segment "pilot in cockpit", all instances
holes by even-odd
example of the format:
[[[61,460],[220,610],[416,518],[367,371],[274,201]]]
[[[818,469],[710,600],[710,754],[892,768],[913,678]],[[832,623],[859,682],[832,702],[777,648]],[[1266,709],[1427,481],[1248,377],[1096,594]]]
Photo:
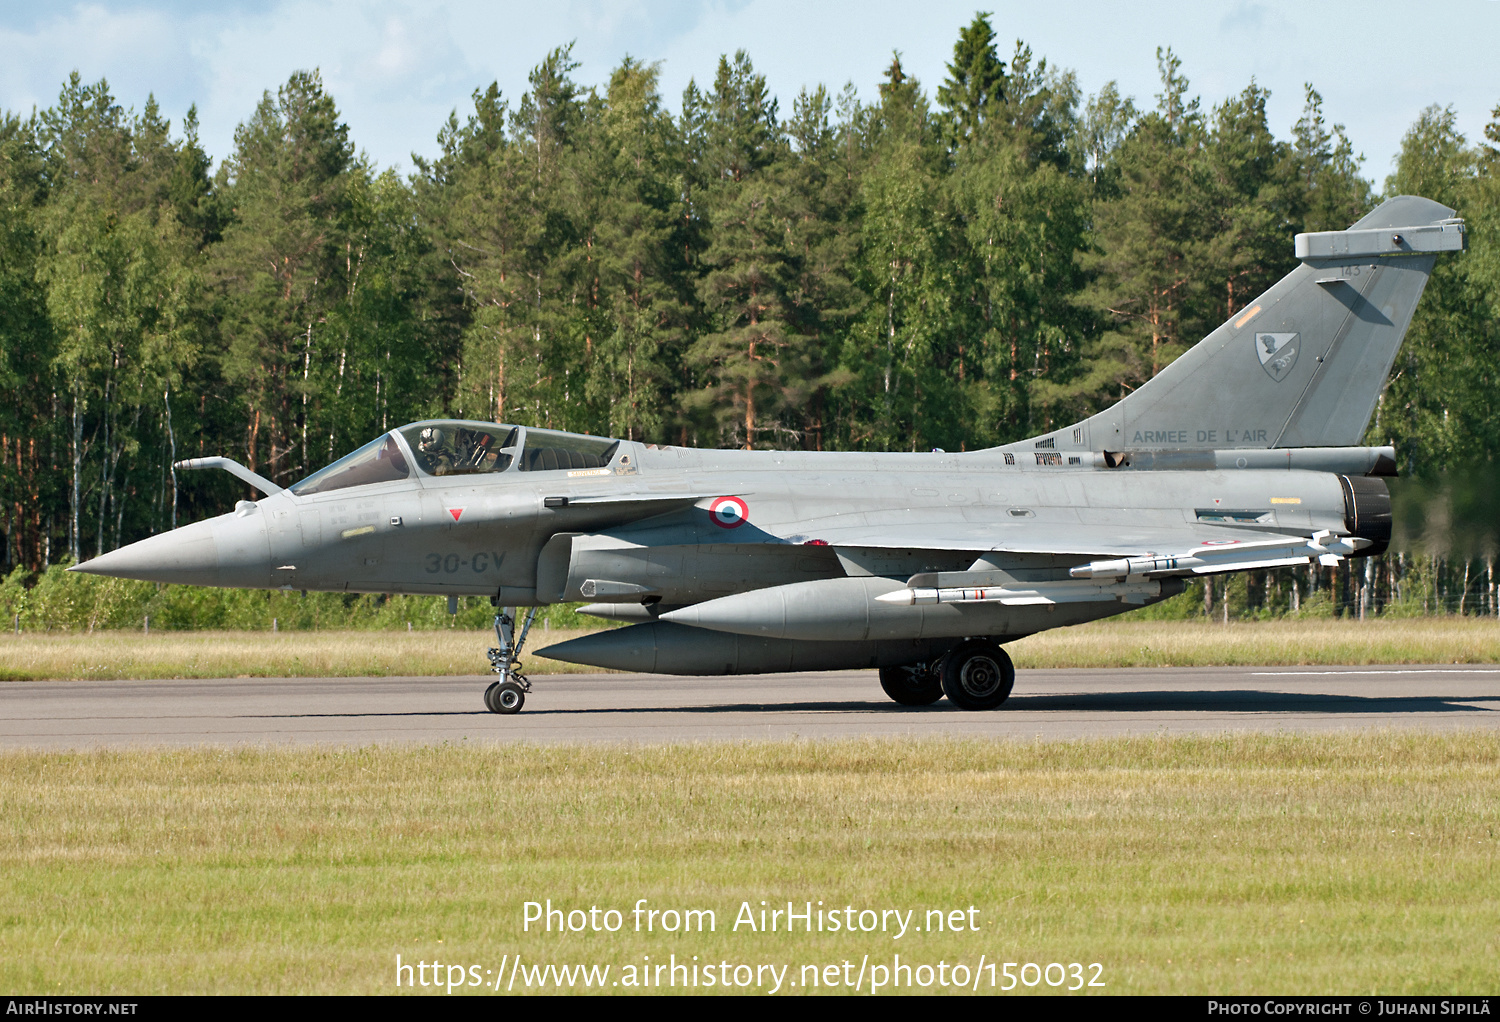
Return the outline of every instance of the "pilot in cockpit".
[[[419,449],[428,462],[428,470],[435,476],[442,476],[452,473],[457,465],[458,457],[451,433],[433,425],[422,429],[419,438]]]

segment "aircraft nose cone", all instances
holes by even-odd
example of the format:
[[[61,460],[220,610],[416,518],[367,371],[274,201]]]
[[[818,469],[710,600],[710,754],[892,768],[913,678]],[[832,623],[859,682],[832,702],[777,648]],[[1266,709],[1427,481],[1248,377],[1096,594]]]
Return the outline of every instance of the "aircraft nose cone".
[[[131,544],[78,565],[69,570],[99,575],[148,581],[205,585],[217,584],[219,564],[212,520],[196,523]]]
[[[232,514],[190,525],[134,543],[75,566],[69,570],[92,574],[156,582],[210,586],[261,588],[269,586],[269,546],[262,514],[252,513],[246,515]]]

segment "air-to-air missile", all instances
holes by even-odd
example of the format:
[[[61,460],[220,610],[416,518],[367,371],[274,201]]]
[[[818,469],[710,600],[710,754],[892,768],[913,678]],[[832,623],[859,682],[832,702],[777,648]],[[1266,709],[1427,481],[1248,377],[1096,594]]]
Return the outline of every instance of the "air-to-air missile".
[[[1391,535],[1390,502],[1382,477],[1395,474],[1396,451],[1359,445],[1437,255],[1464,248],[1463,223],[1426,198],[1400,197],[1385,202],[1348,230],[1296,236],[1298,267],[1120,403],[1071,425],[1001,447],[961,454],[698,450],[475,421],[434,420],[398,428],[285,489],[226,458],[194,459],[179,468],[225,468],[265,495],[225,515],[140,541],[76,567],[79,571],[165,582],[255,588],[490,597],[498,609],[486,706],[498,713],[516,713],[530,688],[518,662],[536,606],[590,600],[585,612],[628,624],[542,649],[544,656],[595,666],[693,676],[876,667],[887,694],[907,706],[948,699],[966,710],[998,707],[1010,691],[1015,672],[1001,643],[1046,629],[1092,620],[1167,599],[1194,577],[1286,566],[1331,564],[1383,551]]]

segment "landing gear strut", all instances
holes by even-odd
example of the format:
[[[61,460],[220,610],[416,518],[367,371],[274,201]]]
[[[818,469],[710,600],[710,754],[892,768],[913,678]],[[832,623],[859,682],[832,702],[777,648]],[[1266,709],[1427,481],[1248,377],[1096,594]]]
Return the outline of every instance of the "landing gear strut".
[[[523,707],[526,693],[530,692],[531,684],[521,671],[520,654],[537,611],[536,607],[530,607],[519,636],[514,635],[518,607],[497,607],[494,626],[499,646],[488,650],[487,654],[492,672],[501,675],[500,680],[492,683],[484,692],[484,704],[490,712],[508,715],[518,713]]]

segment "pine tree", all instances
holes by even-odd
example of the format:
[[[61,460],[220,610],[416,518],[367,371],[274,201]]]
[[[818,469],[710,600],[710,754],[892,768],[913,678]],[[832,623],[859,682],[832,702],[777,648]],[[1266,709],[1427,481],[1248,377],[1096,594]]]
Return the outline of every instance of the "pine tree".
[[[1359,173],[1364,156],[1356,157],[1342,125],[1336,124],[1328,131],[1322,111],[1322,97],[1307,82],[1303,115],[1294,126],[1291,155],[1301,192],[1298,209],[1301,219],[1301,230],[1311,232],[1344,229],[1364,215],[1373,204],[1370,185]]]
[[[953,61],[947,65],[948,77],[937,90],[936,97],[942,112],[941,117],[951,146],[957,148],[979,131],[986,122],[999,113],[998,109],[1006,100],[1006,66],[998,57],[989,12],[979,12],[969,26],[961,30],[959,40],[955,45]]]
[[[1054,398],[1045,383],[1068,376],[1092,319],[1075,302],[1084,281],[1079,255],[1086,249],[1090,211],[1088,183],[1048,162],[1033,162],[1025,148],[1001,134],[992,143],[961,154],[951,184],[972,258],[975,308],[983,332],[959,342],[959,373],[975,415],[970,441],[986,445],[1048,429]]]
[[[0,556],[6,564],[41,567],[49,547],[44,515],[58,504],[66,487],[58,484],[65,475],[49,456],[58,432],[48,402],[59,382],[53,371],[54,339],[45,290],[36,277],[45,250],[41,215],[47,192],[44,159],[36,118],[25,121],[6,112],[0,119],[0,398],[0,527],[5,531],[5,546]]]
[[[51,194],[40,220],[46,245],[37,266],[56,340],[51,365],[65,391],[70,429],[69,553],[77,559],[84,553],[84,531],[91,528],[94,556],[122,542],[129,491],[147,465],[138,462],[141,420],[148,408],[157,408],[196,356],[197,334],[192,316],[200,281],[189,255],[197,248],[166,201],[168,177],[180,154],[152,99],[141,117],[131,118],[114,100],[105,81],[85,87],[75,73],[64,88],[57,106],[41,115],[40,130]],[[147,458],[152,469],[162,461]]]
[[[1073,159],[1067,144],[1069,137],[1076,133],[1077,107],[1080,97],[1075,73],[1050,67],[1046,59],[1036,60],[1029,46],[1018,39],[1010,63],[1011,73],[1004,102],[992,121],[992,129],[1006,146],[1023,154],[1028,164],[1050,163],[1064,173],[1077,169],[1071,166]]]
[[[1299,227],[1295,219],[1300,191],[1289,166],[1290,147],[1276,141],[1267,122],[1265,109],[1269,93],[1252,82],[1240,95],[1216,107],[1200,158],[1207,203],[1195,274],[1200,278],[1203,303],[1193,317],[1193,333],[1201,335],[1234,315],[1293,268],[1296,261],[1286,239]]]
[[[1386,194],[1422,195],[1458,209],[1459,215],[1476,217],[1470,226],[1473,250],[1456,258],[1437,261],[1367,435],[1378,443],[1395,443],[1408,472],[1421,474],[1490,460],[1500,435],[1500,402],[1495,395],[1500,376],[1500,336],[1495,315],[1497,291],[1491,269],[1497,262],[1489,230],[1497,221],[1493,180],[1480,174],[1486,169],[1482,157],[1457,129],[1454,109],[1434,107],[1426,108],[1405,135],[1395,172],[1385,183]]]
[[[531,87],[523,97],[512,121],[511,161],[516,164],[501,185],[514,191],[505,201],[516,204],[510,253],[500,275],[514,274],[496,290],[514,304],[500,319],[504,332],[496,349],[497,369],[495,391],[500,401],[496,416],[534,426],[587,428],[572,403],[575,376],[582,392],[589,367],[571,356],[570,344],[584,333],[575,327],[587,215],[577,208],[579,198],[593,199],[578,183],[575,141],[588,116],[586,97],[570,76],[577,68],[569,45],[552,50],[527,76]]]
[[[453,270],[453,283],[463,302],[452,318],[462,337],[451,410],[467,417],[514,421],[515,402],[510,400],[516,363],[522,361],[530,339],[528,284],[523,268],[530,221],[526,201],[528,184],[534,179],[526,158],[509,136],[509,105],[494,82],[486,89],[473,91],[473,110],[461,126],[453,114],[437,138],[443,153],[435,163],[419,165],[418,192],[435,244]]]
[[[221,170],[221,187],[233,216],[210,260],[225,295],[223,371],[226,379],[244,394],[244,448],[249,466],[276,481],[290,481],[317,467],[323,453],[309,444],[315,432],[309,419],[315,394],[312,363],[326,364],[333,354],[320,332],[331,310],[347,292],[352,269],[348,223],[351,183],[358,173],[348,132],[316,72],[298,72],[273,96],[267,91],[252,117],[235,131],[235,153]]]
[[[860,283],[868,298],[863,316],[849,335],[841,361],[851,380],[839,393],[850,446],[865,449],[916,449],[936,444],[958,448],[963,442],[966,418],[960,378],[959,342],[973,333],[970,265],[942,179],[946,157],[919,83],[905,74],[898,56],[892,60],[880,89],[882,104],[869,123],[870,164],[860,178],[861,236]]]
[[[1142,117],[1114,155],[1118,176],[1113,196],[1096,199],[1094,218],[1097,251],[1083,260],[1095,279],[1080,298],[1103,318],[1108,327],[1085,345],[1077,375],[1044,388],[1046,400],[1084,415],[1150,379],[1197,339],[1194,313],[1200,311],[1204,281],[1198,276],[1211,201],[1199,158],[1204,142],[1204,128],[1196,99],[1188,100],[1179,61],[1170,50],[1160,50],[1157,57],[1163,85],[1156,110]]]
[[[732,60],[721,58],[710,103],[711,116],[707,124],[704,161],[713,176],[701,204],[709,223],[709,242],[697,258],[701,272],[696,289],[705,314],[705,327],[687,351],[687,362],[695,371],[698,384],[684,395],[685,410],[706,423],[712,423],[720,443],[752,448],[769,436],[786,437],[789,426],[778,417],[787,406],[797,407],[804,401],[808,378],[806,348],[798,342],[791,291],[795,281],[795,253],[789,238],[791,210],[785,176],[789,152],[777,121],[777,106],[763,76],[755,73],[749,57],[741,50]]]
[[[822,86],[812,92],[801,90],[786,128],[797,150],[784,171],[789,216],[788,243],[796,272],[789,292],[806,384],[799,393],[799,406],[788,406],[784,417],[789,429],[800,435],[803,447],[818,450],[838,441],[840,430],[828,420],[831,393],[853,381],[854,375],[837,361],[851,327],[867,299],[854,280],[858,248],[858,181],[849,162],[848,137],[859,130],[853,124],[834,122],[834,103]],[[857,108],[845,101],[845,116],[858,116]]]
[[[611,75],[597,146],[602,150],[596,180],[605,198],[593,220],[592,245],[597,294],[588,299],[602,307],[603,325],[589,378],[590,395],[607,410],[607,431],[633,439],[667,440],[676,420],[672,397],[691,311],[681,233],[683,217],[677,186],[681,173],[676,150],[676,126],[663,108],[657,87],[658,67],[627,59]]]

